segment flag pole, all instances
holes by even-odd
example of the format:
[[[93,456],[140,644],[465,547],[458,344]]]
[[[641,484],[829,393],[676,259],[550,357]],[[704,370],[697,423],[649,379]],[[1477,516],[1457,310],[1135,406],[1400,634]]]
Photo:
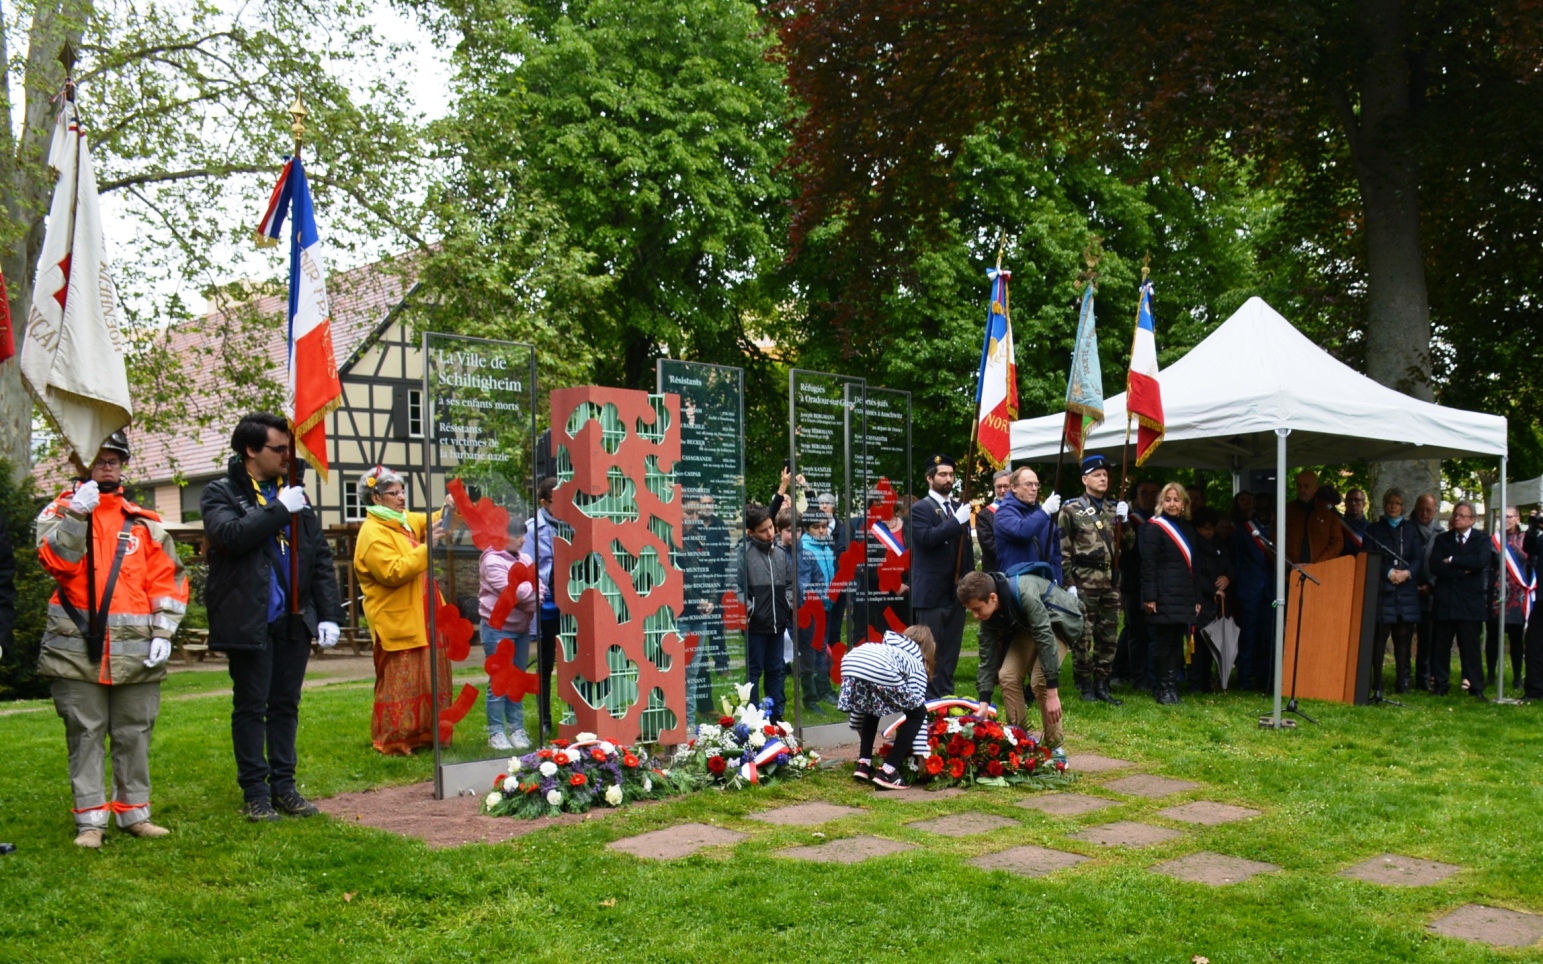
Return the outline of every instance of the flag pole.
[[[975,410],[972,416],[970,440],[961,490],[961,503],[968,506],[970,498],[970,485],[978,455],[978,434],[980,419],[980,404],[982,372],[978,370]],[[965,540],[962,536],[957,547],[954,571],[954,582],[958,580],[962,566]],[[999,232],[999,240],[996,267],[1000,271],[1005,245],[1005,232]],[[973,524],[973,510],[971,518]]]
[[[290,522],[290,574],[289,611],[292,616],[299,616],[301,609],[298,589],[300,572],[299,553],[299,513],[293,513]],[[289,110],[293,118],[291,127],[294,137],[294,156],[297,161],[300,157],[305,129],[304,120],[308,113],[301,100],[298,85],[295,99]],[[297,454],[296,423],[291,416],[288,458],[288,483],[291,487],[297,484],[299,477],[299,461]],[[289,365],[293,366],[293,347],[291,343]],[[291,233],[296,229],[291,217]],[[294,319],[289,319],[291,326]]]
[[[1092,235],[1083,255],[1087,270],[1079,275],[1078,280],[1084,282],[1084,294],[1088,287],[1092,287],[1097,276],[1096,268],[1102,256],[1099,245],[1103,239],[1099,236]],[[1058,492],[1059,485],[1066,447],[1066,438],[1072,414],[1070,407],[1070,378],[1069,380],[1067,407],[1064,418],[1059,449],[1051,492]],[[1086,438],[1082,438],[1082,450],[1085,451]],[[1042,487],[1040,502],[1044,501],[1045,496]],[[1076,347],[1076,335],[1074,335],[1074,362]],[[1080,309],[1079,311],[1078,333],[1080,334]]]
[[[1128,374],[1127,377],[1126,403],[1127,407],[1127,427],[1122,448],[1122,463],[1117,502],[1125,502],[1127,496],[1129,451],[1133,419],[1129,410],[1130,390]],[[1117,517],[1115,526],[1114,557],[1114,566],[1118,568],[1123,532],[1123,519]],[[1150,252],[1144,258],[1142,273],[1142,285],[1147,282],[1150,272]],[[1142,293],[1138,288],[1137,322],[1139,326]],[[1132,357],[1134,356],[1134,336],[1133,334]]]

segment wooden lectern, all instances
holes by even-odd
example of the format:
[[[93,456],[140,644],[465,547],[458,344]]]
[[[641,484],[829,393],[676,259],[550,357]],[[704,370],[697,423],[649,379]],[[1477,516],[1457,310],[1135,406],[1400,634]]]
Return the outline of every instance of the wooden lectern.
[[[1282,694],[1290,698],[1297,653],[1298,591],[1302,592],[1301,606],[1300,669],[1296,676],[1296,697],[1365,705],[1374,675],[1370,664],[1372,636],[1375,631],[1379,588],[1375,574],[1380,570],[1380,554],[1360,553],[1302,567],[1321,584],[1304,581],[1288,567],[1282,686]]]

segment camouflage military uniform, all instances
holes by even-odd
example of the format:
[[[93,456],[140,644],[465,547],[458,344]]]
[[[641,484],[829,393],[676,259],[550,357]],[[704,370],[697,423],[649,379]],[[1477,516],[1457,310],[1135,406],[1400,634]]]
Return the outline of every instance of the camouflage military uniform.
[[[1080,689],[1090,689],[1096,680],[1108,682],[1115,654],[1119,629],[1120,595],[1114,572],[1114,544],[1117,518],[1114,499],[1094,500],[1085,494],[1063,503],[1058,515],[1064,571],[1067,584],[1076,587],[1086,615],[1083,633],[1074,654],[1074,678]]]

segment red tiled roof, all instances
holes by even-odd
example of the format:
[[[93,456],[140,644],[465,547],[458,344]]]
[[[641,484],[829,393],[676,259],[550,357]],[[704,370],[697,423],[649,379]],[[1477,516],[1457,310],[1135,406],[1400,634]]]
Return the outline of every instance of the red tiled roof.
[[[282,384],[285,356],[284,320],[288,293],[267,295],[166,329],[164,347],[181,361],[179,375],[190,399],[194,420],[172,431],[149,433],[130,428],[129,435],[134,454],[128,478],[137,485],[165,483],[175,477],[202,478],[222,472],[229,453],[229,436],[239,413],[225,410],[229,403],[216,385],[222,375],[218,361],[231,348],[219,344],[231,326],[235,312],[254,312],[270,335],[249,349],[266,359],[269,376]],[[341,374],[346,363],[405,296],[413,281],[399,262],[376,262],[346,271],[331,273],[327,280],[334,354]],[[69,476],[67,466],[43,464],[33,468],[44,492]]]

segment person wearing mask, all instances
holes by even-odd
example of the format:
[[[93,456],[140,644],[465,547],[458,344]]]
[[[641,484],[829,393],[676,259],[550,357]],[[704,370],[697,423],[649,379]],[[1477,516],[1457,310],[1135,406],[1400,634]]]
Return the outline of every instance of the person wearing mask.
[[[1178,675],[1183,657],[1183,640],[1190,627],[1195,623],[1210,587],[1202,588],[1203,574],[1195,559],[1195,547],[1200,537],[1189,521],[1188,496],[1179,483],[1167,483],[1159,493],[1159,513],[1141,529],[1140,539],[1142,568],[1141,591],[1147,624],[1152,628],[1153,663],[1155,679],[1154,694],[1158,703],[1168,705],[1179,703]]]
[[[538,581],[541,589],[537,626],[539,635],[537,661],[540,680],[539,713],[540,734],[535,742],[544,743],[549,735],[555,735],[551,717],[552,677],[555,669],[557,640],[560,624],[560,612],[553,597],[553,540],[556,520],[550,513],[559,479],[550,475],[539,482],[537,488],[537,510],[525,525],[525,551],[533,554],[536,561]]]
[[[1431,550],[1431,567],[1435,577],[1435,646],[1430,658],[1436,696],[1445,696],[1449,690],[1451,648],[1454,638],[1458,645],[1461,668],[1470,696],[1484,700],[1485,680],[1478,641],[1487,615],[1491,569],[1497,560],[1495,546],[1482,531],[1474,527],[1475,511],[1471,503],[1462,500],[1454,506],[1451,517],[1452,529],[1437,535]]]
[[[1146,625],[1140,590],[1140,529],[1155,515],[1159,485],[1153,480],[1142,480],[1135,485],[1135,502],[1131,507],[1122,534],[1122,552],[1120,560],[1122,604],[1124,608],[1125,622],[1117,646],[1115,662],[1111,675],[1111,686],[1128,680],[1134,688],[1151,690],[1152,686],[1148,671],[1150,633]]]
[[[758,704],[763,695],[773,700],[772,719],[781,720],[785,706],[785,684],[786,666],[783,656],[783,637],[791,623],[793,612],[793,570],[787,553],[778,541],[776,524],[766,507],[751,503],[744,511],[745,536],[734,554],[732,583],[746,610],[746,681],[752,685],[751,701]]]
[[[1382,518],[1366,527],[1363,533],[1363,549],[1381,555],[1378,573],[1379,597],[1377,607],[1377,622],[1372,653],[1373,672],[1371,684],[1376,700],[1383,697],[1383,669],[1387,640],[1392,637],[1395,663],[1395,688],[1397,693],[1407,693],[1411,686],[1410,663],[1412,639],[1421,617],[1419,586],[1425,563],[1425,546],[1418,526],[1403,519],[1404,499],[1402,491],[1395,487],[1384,493]]]
[[[316,513],[309,506],[302,486],[285,486],[291,444],[286,420],[269,412],[244,416],[233,430],[227,475],[208,483],[199,501],[208,545],[208,573],[205,588],[210,650],[227,653],[233,692],[232,739],[246,818],[254,822],[278,821],[281,815],[310,816],[320,812],[298,792],[295,776],[299,702],[313,637],[322,648],[336,646],[342,614],[332,553]],[[298,582],[292,582],[292,553],[298,557]],[[298,520],[298,544],[292,543],[292,520]]]
[[[513,665],[522,670],[528,668],[531,628],[537,613],[539,592],[534,579],[534,560],[524,552],[525,528],[518,515],[511,513],[508,525],[508,542],[504,550],[489,546],[479,556],[479,592],[478,597],[479,631],[485,658],[491,658],[505,639],[513,646]],[[530,748],[531,742],[525,730],[523,702],[494,694],[490,681],[485,698],[488,744],[492,750],[522,752]],[[512,606],[499,604],[508,589],[511,578],[516,579]],[[495,611],[501,618],[501,624],[494,625]]]
[[[964,628],[964,610],[954,593],[960,576],[975,569],[968,527],[971,507],[954,499],[955,462],[952,457],[939,454],[929,460],[925,474],[929,489],[926,497],[916,501],[911,510],[912,601],[915,622],[931,630],[936,644],[933,674],[927,689],[929,700],[953,694],[955,670],[959,658]]]
[[[994,521],[997,562],[1002,572],[1011,572],[1029,563],[1041,562],[1049,565],[1056,583],[1061,584],[1064,580],[1061,540],[1056,530],[1055,517],[1061,506],[1059,494],[1051,493],[1041,505],[1039,501],[1041,486],[1036,473],[1028,467],[1020,467],[1011,478],[1009,494],[1000,505]]]
[[[1103,455],[1090,455],[1081,464],[1084,494],[1060,505],[1057,522],[1068,587],[1080,600],[1084,611],[1084,631],[1074,650],[1074,680],[1083,700],[1119,705],[1123,702],[1111,694],[1110,677],[1117,644],[1121,594],[1114,580],[1117,527],[1129,516],[1127,503],[1108,498],[1109,466]]]
[[[58,585],[50,603],[39,655],[38,675],[50,679],[54,706],[65,725],[77,847],[100,849],[111,818],[131,837],[163,837],[170,831],[151,822],[149,751],[172,639],[185,612],[189,589],[177,548],[157,514],[133,504],[122,495],[122,475],[131,453],[122,430],[106,438],[89,467],[89,475],[46,506],[36,521],[39,562]],[[106,781],[106,744],[110,738],[114,789],[109,799]],[[8,538],[3,553],[15,571]]]
[[[1423,567],[1417,578],[1421,600],[1421,618],[1417,633],[1417,642],[1415,656],[1415,683],[1430,692],[1434,692],[1435,684],[1431,666],[1431,655],[1436,645],[1434,606],[1436,579],[1431,566],[1431,558],[1436,536],[1445,530],[1437,520],[1437,500],[1433,493],[1425,493],[1417,497],[1410,521],[1418,528],[1424,548]]]
[[[1234,614],[1239,627],[1237,665],[1239,684],[1244,689],[1268,690],[1273,665],[1274,593],[1273,557],[1269,547],[1269,534],[1255,518],[1255,496],[1243,490],[1235,495],[1232,510],[1234,530],[1229,543],[1234,570]]]
[[[355,541],[353,566],[358,579],[366,620],[372,635],[376,676],[371,723],[372,746],[381,754],[406,756],[434,743],[435,696],[430,662],[437,661],[441,689],[437,701],[440,710],[449,706],[450,665],[445,649],[429,645],[426,601],[433,590],[426,533],[431,522],[423,513],[407,512],[406,479],[388,468],[377,465],[363,473],[356,486],[367,511]],[[444,539],[448,528],[440,521],[454,505],[447,496],[444,511],[435,514],[436,539]]]
[[[1485,654],[1488,685],[1495,685],[1501,659],[1500,650],[1502,633],[1506,639],[1513,679],[1512,690],[1521,689],[1523,674],[1523,635],[1528,607],[1529,583],[1532,578],[1530,558],[1525,547],[1525,535],[1521,529],[1519,511],[1516,506],[1507,506],[1504,515],[1505,534],[1504,539],[1506,556],[1501,558],[1498,569],[1506,574],[1505,612],[1500,613],[1498,599],[1494,601],[1486,628]]]
[[[1332,507],[1317,498],[1320,487],[1317,474],[1310,470],[1303,470],[1296,477],[1296,489],[1297,499],[1286,506],[1283,548],[1289,561],[1300,565],[1319,562],[1338,557],[1343,551],[1343,530]]]

